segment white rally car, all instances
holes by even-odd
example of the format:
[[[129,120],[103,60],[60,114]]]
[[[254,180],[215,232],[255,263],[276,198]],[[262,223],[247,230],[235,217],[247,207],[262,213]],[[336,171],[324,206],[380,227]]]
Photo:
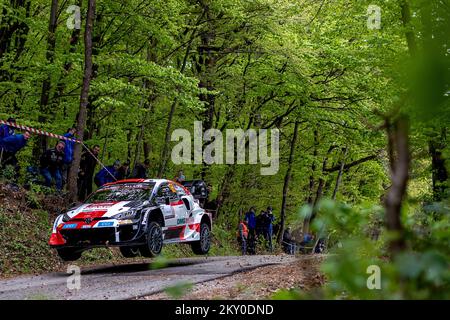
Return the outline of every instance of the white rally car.
[[[83,204],[78,205],[59,215],[55,221],[49,242],[50,246],[56,249],[60,257],[66,261],[72,261],[80,258],[83,251],[94,247],[109,246],[118,246],[124,257],[134,257],[140,255],[147,257],[153,257],[161,252],[163,244],[176,243],[190,243],[195,254],[206,254],[210,250],[212,221],[211,215],[202,208],[186,188],[175,182],[163,179],[131,179],[119,181],[105,185],[92,194]]]

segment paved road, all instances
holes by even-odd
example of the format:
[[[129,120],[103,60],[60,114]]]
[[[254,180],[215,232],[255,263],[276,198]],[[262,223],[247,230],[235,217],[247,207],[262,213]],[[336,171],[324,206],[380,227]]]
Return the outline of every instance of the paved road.
[[[191,258],[172,260],[162,268],[156,269],[151,269],[151,260],[140,263],[101,266],[93,268],[82,268],[80,282],[81,286],[79,290],[69,290],[67,284],[70,275],[65,273],[54,273],[35,276],[26,276],[0,281],[0,299],[84,299],[88,300],[99,299],[131,299],[159,292],[168,287],[187,282],[194,284],[228,276],[238,272],[273,264],[288,263],[296,259],[291,256],[268,256],[227,257]]]

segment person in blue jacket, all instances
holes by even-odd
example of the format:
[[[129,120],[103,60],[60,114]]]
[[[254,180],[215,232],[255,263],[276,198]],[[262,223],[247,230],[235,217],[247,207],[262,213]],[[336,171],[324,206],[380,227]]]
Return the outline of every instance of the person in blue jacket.
[[[255,246],[256,226],[256,219],[255,208],[251,207],[247,213],[245,215],[244,221],[246,222],[248,229],[248,247],[250,253],[254,254],[255,252]]]
[[[268,242],[269,250],[272,251],[273,249],[272,239],[273,237],[273,223],[275,219],[274,214],[273,216],[273,211],[271,206],[270,205],[267,209],[265,216],[265,235],[266,239]]]
[[[75,142],[69,140],[65,140],[64,159],[62,170],[62,178],[63,184],[66,184],[70,167],[73,161],[73,153]],[[75,139],[76,128],[71,127],[67,131],[63,136],[67,138],[74,139]]]
[[[3,166],[10,165],[14,167],[17,174],[19,170],[18,161],[16,157],[17,152],[26,146],[27,142],[31,136],[30,132],[27,131],[22,134],[15,134],[2,139],[0,139],[0,164],[3,168]]]
[[[0,126],[0,139],[3,139],[8,137],[14,135],[15,132],[13,127],[11,127],[5,124],[4,124]],[[17,121],[13,118],[8,118],[7,122],[11,123],[15,123]]]
[[[96,174],[94,178],[94,182],[99,188],[105,184],[108,183],[116,181],[116,180],[118,176],[118,170],[120,167],[120,161],[116,160],[112,166],[108,166],[102,169]]]

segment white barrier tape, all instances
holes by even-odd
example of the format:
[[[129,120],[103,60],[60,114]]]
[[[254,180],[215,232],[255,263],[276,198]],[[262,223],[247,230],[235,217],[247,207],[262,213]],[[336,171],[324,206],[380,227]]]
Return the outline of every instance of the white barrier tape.
[[[52,138],[56,138],[62,140],[71,141],[76,143],[80,143],[101,166],[102,168],[106,170],[111,177],[116,181],[118,180],[116,178],[104,165],[89,149],[81,140],[75,139],[70,138],[59,135],[30,127],[22,125],[17,124],[12,122],[8,122],[0,119],[0,124],[4,124],[8,126],[26,131],[28,131],[35,134],[47,136]]]
[[[76,139],[68,138],[61,135],[59,135],[30,127],[10,122],[5,121],[0,119],[0,124],[4,124],[8,126],[26,131],[29,131],[30,133],[47,136],[49,137],[56,138],[61,140],[72,141],[72,142],[81,143],[81,141]]]

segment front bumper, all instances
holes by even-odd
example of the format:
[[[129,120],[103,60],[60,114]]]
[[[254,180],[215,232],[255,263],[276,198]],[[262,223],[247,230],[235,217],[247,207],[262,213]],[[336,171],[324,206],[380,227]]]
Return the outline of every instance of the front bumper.
[[[102,221],[103,224],[99,223],[94,226],[81,223],[75,223],[70,221],[59,225],[55,233],[52,234],[49,243],[50,246],[55,248],[66,247],[76,247],[85,248],[108,245],[117,246],[133,244],[141,244],[145,243],[144,234],[142,225],[138,222],[122,225],[118,225],[118,220],[114,221]]]

